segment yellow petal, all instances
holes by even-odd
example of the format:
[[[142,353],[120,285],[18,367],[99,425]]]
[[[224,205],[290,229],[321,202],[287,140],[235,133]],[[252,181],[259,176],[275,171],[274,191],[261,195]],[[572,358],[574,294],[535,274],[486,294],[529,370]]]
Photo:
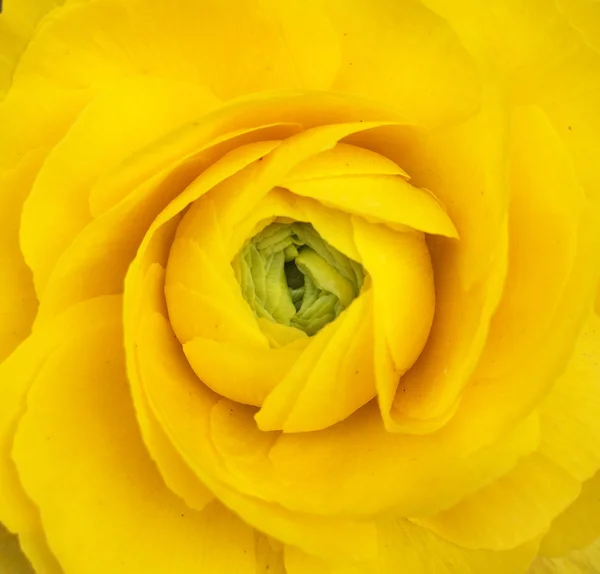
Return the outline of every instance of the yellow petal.
[[[35,182],[24,206],[21,228],[21,245],[28,265],[33,270],[37,290],[40,295],[57,258],[76,236],[92,219],[88,202],[90,189],[101,176],[112,171],[132,155],[176,128],[203,115],[218,104],[218,100],[205,90],[193,85],[140,76],[134,76],[122,81],[93,100],[81,113],[60,142],[50,152]]]
[[[316,201],[306,198],[299,197],[282,188],[274,188],[259,202],[254,207],[233,231],[226,251],[227,259],[231,260],[239,251],[247,239],[251,237],[276,217],[286,217],[293,220],[310,222],[318,233],[330,244],[348,257],[361,263],[361,257],[354,242],[351,216],[335,209],[328,208]],[[225,210],[216,210],[221,214]]]
[[[325,177],[355,175],[400,175],[409,180],[408,174],[399,166],[389,159],[366,149],[339,142],[334,148],[317,155],[297,165],[290,171],[282,185],[285,187],[285,182],[300,181]]]
[[[231,507],[247,521],[268,534],[289,543],[301,544],[310,551],[327,556],[346,553],[368,556],[374,552],[374,536],[372,524],[290,511],[283,507],[248,495],[245,491],[264,490],[263,480],[270,466],[256,454],[265,455],[272,440],[270,434],[259,431],[254,422],[250,408],[224,401],[219,405],[219,397],[200,384],[182,355],[165,319],[156,314],[143,324],[138,345],[140,371],[138,375],[129,374],[133,385],[143,385],[151,408],[176,447],[188,464],[226,505]],[[260,482],[252,484],[251,468],[259,472]],[[224,458],[215,456],[214,439],[219,438],[218,445]],[[238,471],[233,475],[223,469],[223,463]],[[228,416],[232,408],[236,408],[236,416]],[[224,486],[223,482],[231,483],[230,487]],[[177,382],[166,385],[166,380]],[[245,474],[239,472],[240,468],[245,469]]]
[[[6,170],[0,174],[0,185],[2,189],[0,196],[0,261],[2,261],[2,281],[0,281],[0,315],[2,319],[0,326],[0,361],[7,357],[22,340],[29,334],[37,309],[37,303],[31,273],[27,267],[20,250],[18,237],[21,207],[26,193],[43,161],[44,151],[35,151],[23,159],[15,168]]]
[[[272,349],[246,346],[242,344],[199,337],[195,337],[184,345],[184,351],[194,371],[204,384],[220,395],[245,404],[260,406],[272,390],[283,381],[287,373],[293,368],[300,353],[297,345],[288,345],[279,349]],[[301,341],[303,347],[305,342]]]
[[[282,430],[286,432],[300,432],[313,431],[328,427],[346,418],[374,397],[375,391],[372,349],[373,341],[372,293],[369,291],[361,295],[334,321],[326,326],[310,340],[288,374],[279,383],[266,398],[255,418],[261,430]]]
[[[506,150],[507,108],[496,85],[489,85],[486,90],[481,112],[467,121],[447,129],[411,134],[405,131],[395,140],[381,128],[377,134],[362,134],[351,139],[354,145],[362,144],[401,163],[411,176],[413,185],[430,189],[445,207],[460,236],[460,241],[450,241],[440,236],[427,239],[434,272],[436,292],[436,312],[428,342],[417,362],[404,376],[406,392],[398,393],[393,409],[394,420],[407,432],[428,432],[443,425],[457,408],[459,399],[469,381],[483,347],[491,316],[501,296],[505,272],[507,246],[506,217],[508,206],[508,187],[506,183]]]
[[[600,256],[597,215],[591,205],[583,210],[578,232],[578,245],[573,266],[565,287],[563,295],[547,333],[529,356],[504,376],[488,380],[476,380],[465,390],[458,411],[445,429],[462,436],[466,449],[479,448],[500,436],[535,408],[547,394],[557,381],[569,362],[578,337],[584,328],[595,298]],[[592,462],[596,455],[592,452]]]
[[[286,574],[286,569],[283,560],[283,548],[281,544],[275,540],[259,532],[255,532],[255,547],[256,569],[256,574]]]
[[[425,5],[448,21],[470,52],[478,57],[485,57],[499,71],[516,83],[532,71],[561,60],[572,51],[578,42],[577,34],[570,27],[558,11],[554,2],[540,2],[536,0],[506,0],[501,3],[482,3],[477,0],[458,0],[454,2],[448,2],[444,0],[422,0]]]
[[[267,350],[268,342],[256,324],[248,324],[239,320],[237,315],[219,301],[200,294],[180,284],[175,284],[166,286],[165,291],[169,312],[169,316],[174,330],[180,342],[184,344],[195,338],[211,339],[216,341],[253,346]]]
[[[483,550],[466,550],[445,541],[426,529],[422,528],[403,519],[383,519],[378,525],[378,533],[381,552],[379,561],[383,572],[396,572],[404,570],[413,574],[453,574],[457,572],[468,574],[477,574],[485,572],[487,574],[524,574],[537,551],[537,543],[529,543],[506,552]]]
[[[555,519],[549,531],[542,540],[539,554],[547,556],[563,556],[576,549],[582,549],[591,544],[600,536],[600,472],[582,485],[582,490],[577,500]]]
[[[440,536],[461,547],[474,549],[485,548],[500,551],[510,549],[543,535],[549,528],[552,520],[576,499],[580,492],[580,483],[559,467],[537,453],[524,458],[506,475],[483,489],[468,496],[454,507],[435,516],[413,519],[418,524],[428,528]]]
[[[456,444],[463,436],[434,435],[430,438],[389,433],[383,427],[377,405],[367,405],[348,420],[317,433],[283,434],[271,450],[269,458],[280,480],[285,484],[291,496],[285,503],[299,510],[315,507],[321,513],[342,513],[351,508],[355,513],[368,515],[392,509],[399,515],[431,514],[455,504],[469,492],[476,490],[508,472],[519,458],[534,449],[539,442],[538,419],[533,417],[521,424],[494,446],[469,455],[460,454]],[[332,476],[344,477],[342,481],[331,481]]]
[[[10,572],[16,574],[34,574],[31,564],[23,554],[19,546],[19,542],[18,538],[7,531],[4,526],[0,525],[0,569],[5,572]]]
[[[423,232],[457,238],[456,229],[441,205],[432,194],[422,189],[415,188],[400,176],[380,175],[354,175],[350,176],[325,177],[303,181],[294,181],[281,184],[294,193],[318,200],[324,204],[362,217],[369,221],[404,225]]]
[[[341,0],[318,0],[331,19],[341,40],[342,52],[342,67],[333,85],[335,89],[383,102],[397,110],[407,119],[419,123],[434,124],[455,119],[474,110],[479,100],[479,89],[477,73],[473,64],[448,24],[417,3],[404,0],[355,0],[351,3]]]
[[[155,461],[165,482],[173,492],[183,498],[189,507],[201,511],[214,497],[199,480],[182,459],[169,440],[164,431],[153,416],[149,416],[149,406],[145,397],[136,385],[131,385],[131,389],[137,416],[145,443],[152,457]],[[165,274],[164,269],[159,262],[150,265],[143,279],[145,289],[136,306],[135,311],[143,315],[157,312],[166,317],[167,313],[164,297],[164,290]],[[167,246],[172,243],[176,225],[171,225],[163,227],[163,232],[156,235],[157,243],[164,242]],[[153,250],[156,257],[157,250]],[[178,220],[172,220],[176,224]]]
[[[141,241],[158,213],[176,196],[180,201],[179,210],[188,205],[181,193],[208,161],[215,160],[230,150],[236,148],[250,137],[260,138],[260,134],[273,135],[273,126],[259,127],[226,134],[205,143],[205,147],[188,158],[181,158],[178,164],[155,174],[116,206],[95,219],[82,231],[61,256],[49,279],[36,321],[39,326],[70,305],[95,296],[122,292],[124,274],[133,259]],[[222,162],[215,163],[197,180],[194,189],[200,195],[247,164],[248,159],[240,152],[230,161],[225,157]],[[167,220],[176,215],[180,211],[176,208]]]
[[[24,0],[20,1],[10,0],[4,5],[0,22],[0,52],[3,56],[0,60],[0,100],[10,87],[14,70],[18,63],[21,55],[25,49],[38,24],[43,17],[57,6],[63,4],[64,0]]]
[[[381,225],[368,223],[359,218],[354,218],[355,239],[363,264],[372,281],[374,298],[375,368],[379,403],[386,425],[390,424],[389,412],[401,377],[413,365],[427,341],[435,310],[435,297],[433,273],[425,240],[421,234],[394,232]]]
[[[534,561],[531,567],[529,574],[594,574],[600,570],[600,537],[590,545],[580,550],[575,550],[564,556],[552,558],[541,556]]]
[[[577,247],[577,230],[584,201],[584,193],[575,176],[571,160],[544,112],[536,107],[526,107],[513,110],[511,126],[510,167],[511,191],[509,218],[509,264],[502,298],[492,320],[485,348],[478,367],[479,376],[486,378],[503,375],[529,354],[548,329],[560,300],[574,260]]]
[[[66,571],[127,572],[141,568],[144,572],[187,571],[196,570],[254,572],[253,531],[215,501],[202,512],[193,511],[167,489],[143,445],[130,401],[121,348],[120,314],[115,314],[109,324],[63,346],[52,355],[37,378],[29,398],[28,411],[20,421],[13,454],[26,490],[40,508],[43,522],[50,544]],[[86,520],[92,514],[94,521]]]
[[[537,543],[530,543],[508,551],[470,550],[455,546],[439,537],[430,531],[401,518],[393,519],[383,519],[378,522],[378,556],[376,560],[352,562],[339,556],[336,560],[328,561],[309,555],[291,546],[285,547],[285,561],[288,574],[303,574],[307,572],[318,574],[394,574],[398,572],[406,572],[412,574],[479,574],[484,572],[491,574],[525,574],[530,563],[536,555]]]
[[[576,347],[565,371],[559,378],[549,394],[539,407],[542,436],[540,452],[570,473],[580,481],[589,479],[600,467],[600,421],[598,415],[600,404],[600,390],[597,385],[600,378],[600,317],[593,313],[577,341]]]
[[[56,561],[48,547],[41,523],[38,510],[24,491],[19,476],[12,459],[12,455],[15,427],[25,408],[25,401],[31,385],[47,358],[57,347],[85,334],[87,329],[94,329],[106,323],[107,317],[120,314],[120,298],[104,298],[95,300],[76,306],[60,317],[50,330],[41,331],[27,339],[23,343],[0,367],[0,377],[3,401],[0,402],[0,462],[1,466],[0,479],[0,518],[11,530],[19,533],[22,548],[34,566],[41,571],[58,572]]]
[[[339,65],[339,42],[326,18],[318,6],[293,1],[282,5],[276,2],[251,0],[224,2],[207,8],[190,1],[180,2],[176,8],[167,8],[161,1],[103,2],[86,2],[68,11],[38,39],[44,50],[36,55],[43,67],[54,61],[56,68],[49,68],[52,78],[67,83],[84,85],[92,79],[102,80],[109,74],[125,74],[139,69],[150,75],[189,81],[213,87],[218,96],[227,99],[244,94],[279,88],[328,89]],[[65,43],[71,47],[69,55],[60,49]],[[313,38],[309,46],[303,40],[308,33]]]
[[[600,168],[595,159],[600,151],[600,143],[597,136],[600,122],[597,105],[598,93],[600,89],[600,55],[596,50],[584,45],[573,51],[563,53],[563,61],[552,66],[548,61],[523,84],[523,100],[528,103],[533,101],[545,111],[558,135],[562,139],[573,162],[578,180],[588,195],[596,198],[600,196]]]
[[[572,26],[582,33],[588,43],[597,50],[600,50],[600,9],[594,0],[572,0],[568,1],[562,0],[557,0],[557,7],[568,19]]]

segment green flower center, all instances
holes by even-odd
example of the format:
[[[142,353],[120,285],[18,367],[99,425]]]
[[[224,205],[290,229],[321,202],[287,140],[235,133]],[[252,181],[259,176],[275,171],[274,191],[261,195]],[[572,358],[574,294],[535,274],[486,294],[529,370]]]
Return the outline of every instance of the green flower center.
[[[273,222],[248,242],[232,263],[244,297],[257,316],[302,330],[310,336],[316,334],[323,326],[332,321],[359,295],[364,279],[364,272],[362,266],[346,256],[323,240],[310,223],[296,222],[291,223]]]

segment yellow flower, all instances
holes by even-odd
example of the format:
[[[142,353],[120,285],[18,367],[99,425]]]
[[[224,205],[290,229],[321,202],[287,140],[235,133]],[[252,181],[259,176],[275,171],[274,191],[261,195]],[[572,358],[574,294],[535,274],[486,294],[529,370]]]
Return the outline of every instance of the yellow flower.
[[[0,506],[0,567],[10,572],[30,572],[14,540],[38,574],[172,573],[277,574],[544,574],[600,571],[600,162],[600,5],[590,0],[184,0],[7,0],[0,21]]]

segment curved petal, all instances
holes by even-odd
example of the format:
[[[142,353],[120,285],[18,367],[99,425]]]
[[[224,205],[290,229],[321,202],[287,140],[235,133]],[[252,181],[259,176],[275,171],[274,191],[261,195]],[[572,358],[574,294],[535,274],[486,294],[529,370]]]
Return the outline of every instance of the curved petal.
[[[40,21],[54,8],[63,4],[65,0],[8,0],[3,8],[0,18],[0,52],[3,56],[0,60],[0,101],[12,83],[12,77],[21,55],[26,48],[31,37]]]
[[[395,427],[390,419],[390,411],[401,378],[413,365],[426,344],[434,317],[435,297],[433,272],[424,236],[417,233],[394,232],[382,225],[368,223],[357,217],[353,219],[356,243],[364,266],[372,281],[374,308],[375,375],[379,404],[386,427],[389,431]]]
[[[175,166],[158,172],[137,188],[114,207],[92,221],[69,246],[61,256],[48,281],[36,320],[36,325],[43,324],[69,306],[83,300],[97,296],[122,292],[125,273],[151,223],[170,200],[182,197],[181,192],[198,176],[207,162],[213,161],[251,139],[266,135],[270,141],[275,132],[288,129],[287,125],[277,126],[262,126],[225,134],[206,143],[204,147],[189,157],[181,158]],[[238,153],[233,161],[214,162],[194,189],[202,189],[200,195],[243,167],[251,160]]]
[[[361,145],[387,156],[403,166],[411,176],[411,184],[431,190],[444,206],[460,237],[460,242],[440,237],[429,237],[428,244],[434,271],[436,294],[436,312],[428,342],[416,363],[404,376],[405,392],[397,393],[392,413],[395,421],[405,432],[418,433],[429,432],[442,426],[457,409],[459,399],[469,382],[484,344],[491,317],[501,297],[505,274],[508,242],[506,226],[509,194],[506,159],[508,118],[506,101],[497,85],[486,86],[482,108],[478,114],[449,128],[430,131],[404,130],[401,137],[392,138],[389,129],[382,128],[352,137],[349,143]]]
[[[41,296],[50,273],[61,253],[77,235],[92,219],[89,204],[89,191],[97,180],[137,152],[176,128],[200,117],[218,105],[218,100],[204,89],[193,85],[144,76],[134,76],[118,82],[114,86],[100,94],[83,110],[62,139],[49,153],[25,203],[21,221],[21,247],[28,265],[33,271],[37,292]]]
[[[37,36],[38,45],[44,43],[43,53],[35,53],[45,73],[52,80],[68,86],[81,86],[104,79],[109,75],[124,75],[140,71],[146,74],[171,78],[211,87],[218,96],[224,99],[268,89],[328,89],[339,66],[339,41],[321,9],[316,4],[291,1],[284,4],[270,0],[235,0],[212,4],[201,4],[188,0],[179,3],[176,10],[157,0],[148,1],[136,0],[114,2],[102,1],[75,3],[71,9],[63,11],[50,28]],[[306,34],[311,34],[311,44],[302,41]],[[72,48],[67,55],[62,48],[65,44]]]
[[[525,574],[536,553],[537,543],[529,543],[508,551],[470,550],[458,547],[444,540],[433,533],[406,520],[399,519],[381,519],[378,523],[378,559],[371,561],[359,562],[343,561],[339,559],[330,562],[308,555],[294,547],[285,546],[285,561],[288,574],[303,574],[307,572],[318,574],[394,574],[398,572],[409,572],[415,574],[478,574],[485,572],[491,574]]]
[[[200,512],[193,511],[167,489],[143,446],[129,398],[121,345],[120,314],[116,314],[105,326],[60,346],[50,357],[38,375],[29,396],[28,410],[19,423],[13,455],[25,488],[40,507],[44,528],[52,548],[66,571],[127,572],[141,568],[146,572],[209,570],[254,573],[254,542],[252,530],[215,501]],[[94,521],[84,519],[92,513]]]
[[[88,329],[92,330],[106,324],[107,317],[117,315],[121,312],[120,298],[101,298],[74,307],[64,314],[47,330],[41,330],[24,341],[17,349],[0,367],[0,377],[3,399],[0,403],[0,518],[13,531],[19,534],[21,546],[35,568],[43,572],[58,573],[60,569],[48,545],[40,520],[38,509],[24,491],[12,457],[12,453],[15,430],[18,421],[25,409],[25,401],[31,385],[49,355],[61,344],[80,336],[85,337]]]
[[[475,66],[448,24],[416,2],[408,0],[355,0],[351,3],[341,0],[319,0],[334,25],[341,42],[342,65],[333,85],[334,89],[355,94],[382,102],[399,111],[409,120],[421,124],[437,124],[452,121],[475,110],[479,102],[479,78]]]
[[[351,553],[363,556],[371,555],[374,550],[374,535],[372,523],[356,522],[342,518],[317,516],[301,512],[292,512],[276,504],[269,503],[243,492],[254,493],[260,483],[252,485],[253,469],[259,469],[261,482],[269,468],[263,457],[275,434],[258,431],[248,407],[221,400],[200,383],[185,360],[177,351],[176,342],[165,319],[156,313],[143,323],[141,331],[143,338],[138,341],[140,373],[132,378],[133,385],[142,383],[152,410],[186,462],[224,504],[231,507],[247,521],[269,535],[289,543],[301,544],[310,551],[328,556]],[[177,381],[176,385],[165,385],[165,381]],[[224,478],[233,485],[229,487],[223,484]],[[224,465],[230,468],[229,472],[223,472]],[[173,424],[173,415],[177,416],[177,424]]]
[[[558,466],[537,453],[524,458],[506,475],[483,489],[468,496],[454,507],[435,516],[414,519],[415,523],[430,529],[443,538],[461,547],[473,549],[484,548],[499,551],[510,549],[542,536],[550,527],[551,521],[573,502],[580,494],[580,483]]]
[[[598,385],[600,378],[600,316],[592,314],[579,339],[565,372],[560,376],[549,394],[539,407],[542,438],[540,448],[542,454],[560,466],[580,481],[587,480],[600,469],[600,421],[598,415],[600,407],[600,389]]]
[[[0,570],[16,574],[35,574],[31,564],[22,552],[19,546],[19,541],[17,537],[6,530],[4,526],[0,524]]]
[[[524,0],[509,0],[482,3],[477,0],[460,0],[449,2],[442,0],[421,0],[422,3],[448,21],[469,51],[479,59],[485,58],[493,67],[495,73],[502,72],[507,80],[513,82],[518,89],[519,80],[526,78],[528,74],[562,60],[575,49],[579,42],[577,35],[558,11],[554,1]],[[506,34],[506,30],[511,30],[511,34]]]
[[[597,103],[600,92],[600,53],[587,46],[583,45],[573,52],[564,54],[564,61],[554,65],[547,62],[523,82],[523,95],[521,99],[528,104],[533,102],[541,107],[548,116],[553,127],[565,146],[573,162],[577,178],[588,196],[600,198],[600,167],[595,160],[600,152],[600,143],[597,136],[600,125],[600,114],[598,110]]]
[[[46,150],[35,150],[22,159],[17,166],[0,172],[0,185],[2,189],[0,196],[0,259],[2,266],[3,279],[0,283],[0,315],[2,319],[0,326],[0,361],[7,357],[30,332],[38,306],[31,273],[25,262],[19,246],[19,227],[21,207],[36,174],[43,162]]]
[[[296,194],[315,199],[324,204],[364,218],[369,221],[407,226],[426,233],[437,234],[452,238],[458,237],[455,227],[442,206],[431,193],[426,190],[413,187],[402,176],[384,175],[354,175],[350,176],[325,177],[301,181],[284,182],[280,184]]]
[[[289,372],[265,399],[261,409],[254,418],[262,431],[282,430],[288,433],[314,431],[326,428],[346,418],[359,408],[375,397],[373,358],[370,350],[373,346],[372,292],[361,294],[335,321],[326,326],[312,338]]]
[[[585,199],[583,190],[575,177],[572,161],[545,114],[539,107],[518,107],[512,111],[509,158],[511,190],[509,217],[509,262],[502,299],[492,319],[485,348],[478,366],[478,376],[484,378],[502,376],[531,353],[548,329],[560,301],[575,258],[579,222]],[[537,225],[530,225],[533,219]]]
[[[529,574],[592,574],[600,570],[600,537],[590,545],[580,550],[575,550],[564,556],[552,558],[541,556],[534,561],[531,567]]]
[[[541,541],[540,550],[540,555],[557,557],[564,556],[576,549],[582,549],[593,543],[600,535],[600,473],[598,473],[589,480],[583,483],[581,493],[577,500],[555,519],[550,529]]]
[[[285,188],[285,182],[302,181],[324,177],[358,175],[399,175],[409,180],[409,175],[399,166],[388,158],[366,149],[339,142],[334,148],[316,155],[300,163],[289,172],[283,184]]]
[[[600,8],[594,0],[556,0],[557,7],[567,18],[573,27],[583,34],[588,44],[598,51],[600,51]]]

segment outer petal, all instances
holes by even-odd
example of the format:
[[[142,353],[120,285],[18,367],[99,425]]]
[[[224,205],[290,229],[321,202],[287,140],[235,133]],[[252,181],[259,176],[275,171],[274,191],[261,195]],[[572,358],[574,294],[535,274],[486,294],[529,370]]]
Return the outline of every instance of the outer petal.
[[[515,574],[524,573],[536,553],[537,543],[529,543],[507,552],[498,552],[482,550],[468,551],[448,543],[427,530],[402,519],[384,519],[378,525],[382,570],[391,574],[403,570],[417,574],[453,574],[457,572],[464,574],[504,574],[508,573]]]
[[[488,86],[480,113],[466,121],[445,129],[410,134],[396,143],[383,131],[354,137],[351,143],[364,146],[389,156],[404,167],[411,176],[413,185],[431,190],[445,207],[459,234],[460,242],[432,236],[428,241],[436,285],[436,312],[428,343],[414,366],[404,375],[405,391],[397,393],[393,411],[395,422],[408,432],[424,432],[441,427],[456,409],[459,398],[469,381],[484,344],[491,316],[500,298],[506,269],[507,234],[505,229],[508,206],[508,187],[506,179],[506,156],[507,107],[497,86]]]
[[[556,0],[557,7],[567,18],[573,27],[580,31],[591,46],[598,51],[600,51],[600,6],[593,0]]]
[[[492,320],[486,344],[477,372],[479,378],[501,377],[530,354],[548,332],[549,326],[564,295],[565,286],[572,269],[577,247],[577,235],[585,199],[584,192],[575,176],[572,161],[547,116],[540,108],[531,106],[512,109],[509,153],[511,189],[509,219],[509,253],[508,272],[501,300]]]
[[[540,548],[540,555],[557,557],[564,556],[574,550],[583,549],[593,543],[600,535],[600,472],[584,483],[581,494],[575,502],[556,518],[549,531],[542,540]]]
[[[38,150],[25,156],[16,167],[7,169],[0,173],[0,184],[2,191],[0,195],[0,265],[2,269],[2,280],[0,284],[0,315],[2,319],[0,326],[0,362],[9,355],[19,343],[29,334],[38,305],[33,286],[31,271],[26,265],[19,248],[19,217],[22,204],[45,155],[44,150]]]
[[[537,543],[530,543],[509,551],[469,550],[452,545],[428,530],[415,525],[404,519],[381,519],[378,524],[378,536],[379,548],[378,557],[375,561],[355,562],[338,560],[329,562],[308,555],[293,547],[286,547],[285,560],[288,574],[304,574],[308,572],[319,574],[395,574],[399,572],[406,572],[412,574],[501,574],[524,574],[536,554]]]
[[[21,222],[21,247],[28,265],[33,270],[37,293],[41,295],[51,271],[60,255],[95,215],[90,209],[89,201],[90,191],[99,178],[108,174],[131,156],[171,131],[202,116],[219,104],[218,100],[204,89],[191,84],[141,76],[134,76],[120,82],[94,99],[82,112],[59,143],[52,149],[38,175],[25,204]]]
[[[542,437],[540,452],[581,481],[590,479],[600,468],[600,419],[598,415],[600,407],[600,389],[598,383],[600,379],[600,316],[593,314],[582,332],[565,373],[559,378],[554,387],[539,409]]]
[[[63,10],[55,21],[36,37],[36,43],[44,42],[44,52],[34,54],[44,74],[61,84],[73,87],[101,83],[109,75],[126,75],[137,72],[209,86],[220,98],[227,99],[248,93],[277,88],[328,89],[339,66],[339,42],[329,23],[319,8],[312,3],[292,1],[283,3],[270,0],[229,0],[217,3],[188,0],[179,1],[175,10],[158,0],[130,0],[126,1],[94,0]],[[307,34],[311,35],[311,44],[303,41]],[[64,45],[69,45],[69,53],[65,54]]]
[[[506,550],[540,537],[549,529],[552,520],[578,497],[580,490],[580,483],[558,466],[535,452],[521,461],[506,475],[480,491],[468,496],[454,507],[436,516],[429,518],[415,519],[416,523],[429,528],[444,538],[464,548],[486,548],[496,550]]]
[[[446,22],[412,0],[318,0],[329,16],[340,38],[342,51],[342,66],[333,85],[334,89],[352,93],[385,103],[404,114],[406,118],[420,124],[436,124],[450,121],[473,111],[479,103],[479,83],[475,66]]]
[[[540,557],[535,560],[528,574],[594,574],[600,570],[600,539],[597,540],[585,548],[579,550],[575,550],[563,557],[556,558]]]
[[[200,570],[220,572],[232,571],[254,573],[254,536],[252,530],[215,502],[201,512],[192,511],[166,488],[143,445],[129,398],[121,347],[120,314],[116,314],[108,325],[89,334],[86,338],[64,344],[49,358],[39,375],[29,396],[27,412],[20,422],[13,453],[25,488],[40,507],[45,531],[59,560],[68,572],[131,572],[136,570],[161,573],[171,570],[181,572]]]
[[[579,548],[591,542],[600,532],[597,514],[592,508],[597,491],[598,480],[592,479],[585,483],[582,498],[578,498],[582,481],[588,479],[600,469],[600,423],[597,415],[600,401],[600,318],[594,313],[579,338],[568,367],[539,409],[541,425],[542,441],[538,452],[524,458],[507,475],[478,492],[468,496],[455,507],[436,516],[417,520],[442,536],[462,546],[502,549],[512,547],[539,536],[549,529],[551,521],[569,506],[559,519],[551,527],[557,531],[543,544],[548,550],[554,547],[553,555],[564,553],[569,549],[568,540],[582,539]],[[568,539],[560,545],[560,535]],[[579,528],[574,524],[578,518],[580,523]],[[574,528],[566,528],[571,523]]]
[[[36,569],[54,574],[60,570],[55,558],[50,551],[40,521],[38,510],[24,491],[12,458],[13,443],[16,425],[25,408],[25,399],[33,381],[44,364],[47,357],[61,344],[67,343],[77,336],[85,338],[88,330],[92,330],[106,324],[107,316],[119,314],[121,307],[119,298],[105,298],[87,302],[80,306],[76,306],[60,317],[52,326],[52,331],[41,330],[26,340],[0,367],[0,381],[3,400],[0,404],[0,509],[2,520],[11,530],[19,534],[21,546]]]
[[[422,3],[447,20],[460,37],[463,43],[478,59],[485,58],[495,68],[495,72],[502,71],[508,80],[518,80],[524,78],[527,74],[561,60],[575,48],[579,42],[579,38],[558,11],[553,0],[504,0],[500,2],[480,2],[476,0],[421,0]]]
[[[0,525],[0,571],[15,574],[35,574],[30,563],[22,552],[19,546],[19,541],[17,536],[11,534],[6,530],[4,526]]]
[[[52,9],[63,4],[65,0],[8,0],[3,7],[0,19],[0,76],[0,101],[11,85],[13,72],[19,61],[20,57],[40,20]]]

